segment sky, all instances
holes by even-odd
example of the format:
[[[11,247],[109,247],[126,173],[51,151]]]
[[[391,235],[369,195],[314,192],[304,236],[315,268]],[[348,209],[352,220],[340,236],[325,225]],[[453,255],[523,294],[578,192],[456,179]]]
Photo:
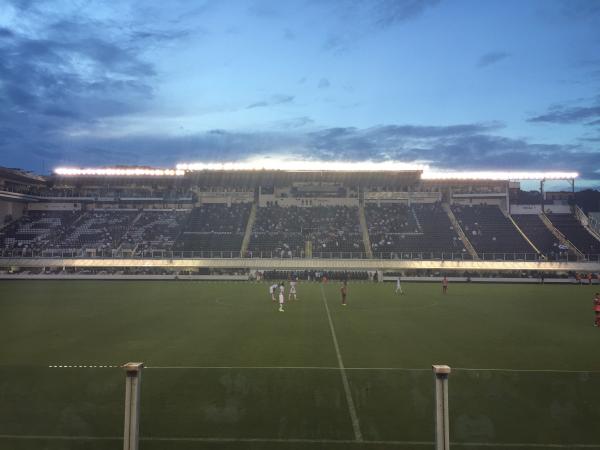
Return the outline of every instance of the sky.
[[[256,157],[346,161],[395,161],[424,164],[446,170],[578,171],[581,185],[600,186],[600,0],[489,0],[299,0],[93,1],[0,0],[0,165],[46,173],[56,166],[86,167],[128,165],[174,167],[177,163],[238,161]]]

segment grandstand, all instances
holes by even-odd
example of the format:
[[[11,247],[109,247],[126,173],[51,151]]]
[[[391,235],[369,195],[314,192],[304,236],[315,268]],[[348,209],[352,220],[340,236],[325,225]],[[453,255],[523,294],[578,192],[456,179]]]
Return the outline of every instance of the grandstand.
[[[339,260],[334,265],[347,268],[352,260],[388,261],[400,269],[404,261],[458,261],[456,268],[485,261],[595,261],[600,251],[599,238],[588,225],[581,210],[575,210],[569,195],[550,194],[546,197],[527,195],[507,176],[425,176],[421,170],[340,171],[151,169],[143,168],[64,170],[46,178],[4,169],[10,175],[0,180],[0,185],[12,189],[0,192],[3,227],[0,231],[0,245],[5,257],[23,256],[141,258],[226,258],[248,260]],[[541,200],[541,204],[518,203]],[[240,262],[237,267],[247,267],[248,262]]]

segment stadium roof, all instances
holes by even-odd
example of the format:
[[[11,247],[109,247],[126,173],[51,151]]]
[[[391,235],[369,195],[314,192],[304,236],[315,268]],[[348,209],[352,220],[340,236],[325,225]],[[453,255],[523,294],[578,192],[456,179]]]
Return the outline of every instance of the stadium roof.
[[[401,182],[421,180],[452,181],[568,180],[578,178],[577,172],[540,172],[504,171],[436,171],[424,166],[393,162],[349,162],[285,161],[269,160],[257,162],[180,164],[174,169],[163,169],[147,167],[64,168],[58,168],[53,172],[58,176],[95,177],[181,177],[187,175],[195,179],[228,180],[260,180],[264,182],[293,181],[344,181],[365,182],[380,179],[380,182],[388,183],[397,178]]]
[[[45,182],[47,180],[43,177],[30,172],[19,169],[13,168],[0,167],[0,178],[9,180],[17,182],[28,183],[40,184]]]

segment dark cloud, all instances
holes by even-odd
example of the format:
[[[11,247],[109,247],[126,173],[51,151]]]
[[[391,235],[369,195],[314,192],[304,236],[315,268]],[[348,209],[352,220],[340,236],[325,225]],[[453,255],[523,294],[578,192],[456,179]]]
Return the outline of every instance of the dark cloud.
[[[321,89],[325,89],[330,87],[330,81],[326,78],[321,78],[318,83],[318,88]]]
[[[477,63],[477,67],[481,68],[489,66],[505,59],[510,55],[504,52],[495,51],[493,52],[489,52],[482,55],[479,59]]]
[[[425,10],[438,4],[440,0],[380,0],[372,2],[372,9],[374,21],[378,27],[386,27],[402,23],[419,16],[425,12]]]
[[[0,154],[7,157],[16,155],[19,161],[32,157],[54,159],[63,151],[69,152],[71,136],[108,118],[146,111],[153,99],[156,71],[153,65],[144,58],[145,52],[162,44],[185,38],[189,32],[172,24],[166,32],[154,26],[146,20],[137,23],[130,18],[126,25],[115,20],[103,22],[79,15],[78,11],[61,10],[60,6],[45,12],[46,2],[13,1],[12,5],[19,9],[20,20],[35,25],[17,28],[0,28],[0,139]],[[79,148],[85,159],[102,161],[105,155],[118,160],[129,158],[126,153],[105,151],[94,156],[94,147]]]
[[[314,124],[314,120],[307,116],[301,116],[303,117],[298,117],[282,121],[277,123],[276,125],[284,129],[293,129],[300,128],[305,126]]]
[[[0,27],[0,39],[5,38],[10,38],[14,36],[14,34],[10,29],[2,27]]]
[[[350,0],[314,0],[310,3],[326,9],[325,15],[338,18],[338,25],[333,24],[322,45],[323,50],[335,53],[342,53],[348,51],[361,40],[390,27],[397,26],[421,16],[428,9],[437,5],[440,0],[374,0],[370,1]]]
[[[19,136],[5,137],[8,141],[23,140],[42,158],[54,165],[146,164],[160,166],[173,166],[179,162],[206,161],[234,161],[264,155],[330,161],[334,160],[357,161],[371,160],[382,161],[426,162],[436,167],[460,170],[578,170],[583,178],[598,179],[597,169],[600,165],[600,152],[591,150],[582,145],[552,145],[532,143],[525,139],[517,139],[496,135],[502,125],[496,123],[486,124],[461,124],[448,126],[384,125],[369,128],[337,127],[303,131],[301,127],[314,124],[307,116],[278,123],[278,131],[237,132],[220,129],[183,136],[150,135],[113,138],[98,138],[86,136],[67,137],[60,135],[47,135],[45,140],[38,136],[34,138]],[[18,161],[19,154],[17,149],[11,151],[7,161]]]
[[[546,113],[528,119],[529,122],[542,122],[562,124],[582,123],[587,122],[587,125],[598,125],[600,122],[600,101],[599,104],[591,106],[566,106],[560,105],[551,107]]]
[[[293,31],[288,28],[286,28],[285,30],[284,28],[283,37],[286,41],[287,40],[291,41],[296,39],[296,35]]]
[[[252,103],[245,108],[250,109],[264,107],[268,107],[273,106],[290,103],[294,101],[294,96],[288,95],[272,95],[268,100],[264,100]]]
[[[600,19],[600,2],[597,0],[562,0],[562,12],[564,16],[570,19],[590,21],[594,21]]]

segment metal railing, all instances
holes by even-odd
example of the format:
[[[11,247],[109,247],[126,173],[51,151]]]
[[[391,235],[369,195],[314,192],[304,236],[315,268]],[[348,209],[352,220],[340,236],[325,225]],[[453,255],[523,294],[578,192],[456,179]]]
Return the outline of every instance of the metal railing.
[[[311,257],[307,258],[304,251],[285,253],[278,251],[248,251],[243,254],[239,251],[216,250],[194,251],[154,250],[134,251],[124,250],[46,249],[1,249],[0,258],[31,258],[82,259],[223,259],[241,258],[258,259],[369,259],[366,252],[313,252]],[[569,254],[558,254],[546,257],[533,253],[505,252],[507,253],[479,253],[480,259],[484,261],[538,261],[563,262],[600,261],[600,254],[592,254],[581,256]],[[466,252],[373,252],[373,259],[390,260],[470,261],[474,258]]]

